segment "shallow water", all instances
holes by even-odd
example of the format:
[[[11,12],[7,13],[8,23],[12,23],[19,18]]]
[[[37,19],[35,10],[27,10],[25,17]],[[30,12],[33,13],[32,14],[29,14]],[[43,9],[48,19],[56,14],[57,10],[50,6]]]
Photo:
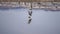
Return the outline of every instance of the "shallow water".
[[[28,9],[10,9],[8,10],[0,10],[0,34],[60,34],[60,12],[55,12],[57,11],[53,12],[51,11],[37,10],[33,10],[32,16],[32,20],[30,24],[28,24],[28,15],[29,17],[28,13]]]

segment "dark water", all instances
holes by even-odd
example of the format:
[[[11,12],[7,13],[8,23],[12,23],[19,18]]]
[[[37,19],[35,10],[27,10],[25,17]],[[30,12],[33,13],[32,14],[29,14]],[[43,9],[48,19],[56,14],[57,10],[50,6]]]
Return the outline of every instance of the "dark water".
[[[28,15],[29,17],[28,13],[28,9],[11,9],[7,10],[0,10],[0,34],[60,34],[60,12],[56,12],[55,10],[55,12],[47,11],[47,12],[43,10],[33,10],[32,16],[32,20],[30,24],[28,24]]]

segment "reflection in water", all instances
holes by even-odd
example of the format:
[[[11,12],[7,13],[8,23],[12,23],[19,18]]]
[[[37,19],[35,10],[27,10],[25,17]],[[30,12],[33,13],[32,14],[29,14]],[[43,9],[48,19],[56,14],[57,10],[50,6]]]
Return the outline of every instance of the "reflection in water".
[[[29,17],[30,17],[28,21],[28,24],[30,24],[32,19],[30,15]]]
[[[28,19],[28,24],[30,24],[32,19],[31,17],[32,15],[32,10],[30,11],[28,11],[29,16],[28,18],[29,20]]]
[[[32,15],[32,4],[31,2],[31,6],[28,12],[29,15],[28,20],[29,18],[28,23],[29,24],[30,24],[32,19],[31,17]]]
[[[32,10],[27,12],[29,13],[28,14],[31,16],[32,16]]]
[[[28,12],[29,15],[28,20],[29,18],[28,23],[29,24],[30,24],[32,20],[31,15],[32,17],[32,8],[30,8]]]

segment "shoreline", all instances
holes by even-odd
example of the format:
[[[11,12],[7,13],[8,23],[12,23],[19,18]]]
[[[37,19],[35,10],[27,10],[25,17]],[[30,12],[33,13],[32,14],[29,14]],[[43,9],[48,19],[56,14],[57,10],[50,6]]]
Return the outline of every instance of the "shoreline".
[[[9,9],[20,8],[30,8],[31,6],[31,4],[29,2],[25,3],[24,2],[20,2],[20,4],[17,2],[5,2],[7,3],[2,2],[0,5],[0,9],[3,8],[1,9],[5,8]],[[41,4],[39,4],[35,2],[33,3],[32,4],[32,9],[37,9],[50,10],[60,10],[60,4],[58,3],[53,3],[57,5],[53,5],[52,6],[51,2],[47,2],[46,5],[43,1]],[[49,3],[50,3],[50,4],[49,5]],[[57,9],[56,7],[57,6]]]

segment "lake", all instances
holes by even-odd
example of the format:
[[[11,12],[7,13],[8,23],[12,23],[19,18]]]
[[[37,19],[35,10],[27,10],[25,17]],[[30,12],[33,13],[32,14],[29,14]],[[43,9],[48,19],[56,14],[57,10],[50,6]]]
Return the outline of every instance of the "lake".
[[[37,9],[33,9],[32,12],[33,12],[31,18],[32,16],[32,20],[30,24],[28,24],[28,15],[29,17],[28,13],[28,9],[20,8],[18,9],[4,9],[0,10],[0,34],[60,34],[60,11],[54,11],[56,12],[52,11],[46,11]]]

